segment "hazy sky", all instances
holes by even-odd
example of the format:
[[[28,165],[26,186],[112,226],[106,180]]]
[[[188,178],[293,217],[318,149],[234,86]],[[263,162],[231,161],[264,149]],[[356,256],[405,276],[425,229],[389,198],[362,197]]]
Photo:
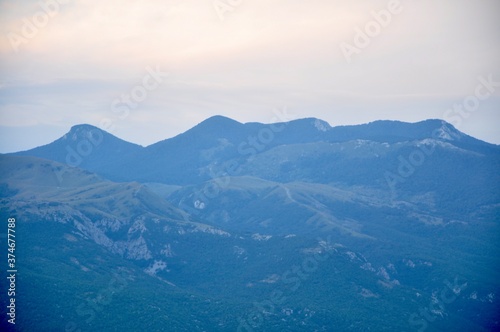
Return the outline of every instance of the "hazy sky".
[[[413,122],[429,118],[439,118],[451,121],[463,132],[500,145],[500,0],[404,0],[398,1],[358,0],[181,0],[105,0],[0,0],[0,152],[11,152],[49,143],[67,132],[72,125],[86,123],[100,126],[105,119],[113,125],[112,134],[143,146],[179,134],[212,115],[221,114],[243,122],[270,122],[274,117],[273,109],[285,107],[295,118],[316,117],[328,121],[331,125],[364,123],[379,119],[394,119]],[[161,71],[155,77],[150,71]]]

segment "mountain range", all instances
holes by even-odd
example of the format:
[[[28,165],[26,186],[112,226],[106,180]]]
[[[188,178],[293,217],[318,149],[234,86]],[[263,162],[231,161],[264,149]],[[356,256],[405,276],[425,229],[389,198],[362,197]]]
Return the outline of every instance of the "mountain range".
[[[377,157],[377,148],[384,156],[391,149],[385,148],[389,143],[400,149],[407,143],[418,142],[429,145],[444,144],[466,151],[489,155],[498,153],[498,146],[479,141],[458,131],[449,124],[441,120],[429,120],[413,124],[394,121],[377,121],[365,125],[332,127],[322,120],[311,118],[276,124],[249,123],[245,124],[220,116],[214,116],[204,121],[188,131],[170,139],[164,140],[146,147],[142,147],[122,140],[98,128],[88,125],[76,125],[66,135],[52,143],[30,150],[13,154],[40,157],[83,168],[117,181],[151,181],[172,184],[192,184],[212,178],[210,171],[214,165],[234,160],[244,166],[257,155],[266,157],[266,152],[276,153],[288,149],[296,151],[302,147],[329,155],[339,156],[342,145],[350,142],[370,151],[364,158]],[[280,160],[280,164],[285,164],[288,160]],[[267,167],[260,163],[255,166]],[[251,173],[248,169],[244,174]],[[314,143],[313,149],[309,149]]]
[[[145,147],[128,142],[90,125],[74,125],[67,134],[50,144],[0,157],[0,215],[5,219],[14,216],[18,219],[20,272],[20,311],[34,314],[19,321],[19,330],[94,330],[137,329],[185,331],[327,331],[335,329],[355,331],[492,330],[500,328],[499,287],[500,147],[466,135],[442,120],[428,120],[417,123],[378,121],[363,125],[332,127],[321,119],[310,118],[271,124],[243,123],[215,115],[182,134]],[[125,290],[103,299],[110,280],[122,280]],[[44,290],[53,292],[53,299],[44,299]]]

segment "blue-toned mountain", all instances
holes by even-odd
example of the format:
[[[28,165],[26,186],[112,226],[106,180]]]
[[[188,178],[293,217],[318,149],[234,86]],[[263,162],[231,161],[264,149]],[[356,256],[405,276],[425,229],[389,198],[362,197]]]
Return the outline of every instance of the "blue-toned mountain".
[[[274,168],[279,165],[282,169],[281,177],[286,181],[310,178],[312,173],[316,175],[313,180],[322,182],[343,181],[349,184],[358,183],[369,176],[372,182],[380,177],[369,170],[391,169],[391,165],[399,163],[396,157],[420,145],[437,146],[446,150],[459,149],[465,153],[497,158],[500,148],[465,135],[446,122],[439,120],[429,120],[417,123],[406,123],[394,121],[378,121],[362,125],[332,127],[321,119],[309,118],[274,124],[250,123],[243,124],[223,116],[213,116],[184,133],[145,147],[126,142],[98,128],[88,125],[75,126],[63,137],[51,143],[31,150],[15,153],[17,155],[34,156],[48,159],[89,170],[112,180],[123,181],[157,182],[176,185],[197,184],[214,178],[214,169],[220,172],[220,165],[238,165],[241,173],[232,175],[252,175],[275,181],[280,176],[269,174],[269,168],[263,160],[272,160]],[[286,171],[296,163],[298,150],[309,161],[302,164],[299,171]],[[340,176],[324,176],[324,180],[318,179],[331,170]]]

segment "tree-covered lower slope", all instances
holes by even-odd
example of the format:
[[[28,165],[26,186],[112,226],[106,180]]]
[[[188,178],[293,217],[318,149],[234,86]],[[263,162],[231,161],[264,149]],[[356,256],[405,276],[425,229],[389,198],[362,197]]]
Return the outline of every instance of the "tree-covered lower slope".
[[[141,263],[125,259],[82,237],[69,225],[52,222],[20,222],[17,229],[19,237],[23,242],[18,251],[17,314],[16,331],[122,331],[139,331],[145,329],[149,331],[328,331],[335,329],[350,331],[361,331],[369,329],[377,331],[414,330],[427,326],[429,330],[483,331],[494,330],[495,302],[489,302],[488,291],[479,281],[469,279],[462,274],[454,275],[451,270],[437,271],[423,261],[415,260],[413,268],[407,261],[399,261],[394,265],[378,266],[367,262],[367,258],[344,247],[339,243],[330,243],[331,238],[316,242],[299,238],[277,238],[262,242],[229,240],[220,243],[194,237],[187,239],[201,244],[193,248],[183,244],[189,251],[182,252],[183,246],[175,247],[179,254],[168,261],[170,271],[154,276],[144,273]],[[434,277],[423,287],[413,287],[428,275]],[[167,275],[170,282],[162,280]]]
[[[425,330],[490,331],[498,328],[499,289],[498,254],[498,207],[486,204],[470,219],[447,219],[431,208],[432,200],[387,202],[386,193],[365,188],[350,188],[305,182],[281,183],[248,177],[234,178],[201,208],[199,204],[184,210],[180,201],[204,188],[114,183],[80,169],[37,158],[1,156],[1,218],[15,217],[17,221],[18,265],[18,331],[124,331],[329,331],[333,330],[358,331],[412,331]],[[154,192],[151,188],[168,196],[170,203]],[[56,174],[65,172],[64,182],[60,182]]]
[[[201,295],[186,292],[146,273],[132,262],[110,252],[94,242],[75,234],[75,228],[70,225],[47,221],[25,220],[19,218],[16,231],[18,241],[17,258],[17,292],[16,296],[17,312],[15,331],[196,331],[213,330],[219,323],[218,317],[235,317],[235,307],[211,300]],[[4,327],[10,326],[5,321],[6,316],[1,319]],[[7,216],[3,210],[2,217]],[[2,287],[5,282],[2,277]]]

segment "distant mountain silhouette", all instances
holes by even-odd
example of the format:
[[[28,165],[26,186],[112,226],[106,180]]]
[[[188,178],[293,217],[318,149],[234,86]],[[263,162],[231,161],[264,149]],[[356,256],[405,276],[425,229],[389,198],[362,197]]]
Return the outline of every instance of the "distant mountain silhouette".
[[[74,126],[66,135],[51,143],[31,150],[14,153],[14,155],[36,156],[83,168],[115,181],[140,181],[159,182],[171,184],[194,184],[206,181],[213,177],[212,170],[228,163],[237,163],[246,174],[254,176],[259,174],[249,165],[257,156],[272,155],[269,151],[275,149],[281,153],[287,149],[293,154],[294,146],[298,144],[311,144],[304,148],[306,154],[316,151],[326,143],[344,143],[359,140],[390,144],[394,152],[417,141],[430,140],[439,141],[458,148],[482,154],[498,153],[500,147],[477,140],[462,133],[449,124],[441,120],[428,120],[416,123],[407,123],[396,121],[377,121],[362,125],[331,127],[324,121],[313,118],[295,120],[287,123],[270,124],[252,123],[243,124],[223,116],[213,116],[187,131],[172,138],[144,147],[124,141],[98,128],[88,125]],[[350,178],[357,177],[356,168],[360,171],[360,178],[366,177],[366,172],[373,167],[368,153],[364,163],[357,159],[351,166],[343,164],[344,170],[351,173]],[[324,173],[329,159],[333,163],[340,153],[326,153],[330,156],[316,165],[308,165],[306,171],[320,175]],[[276,176],[272,177],[266,176],[269,180],[277,180]],[[336,180],[326,177],[327,182]],[[298,174],[295,178],[300,179],[302,175]],[[287,160],[287,156],[279,156]],[[289,181],[295,179],[288,176]]]
[[[68,133],[50,144],[45,145],[29,150],[15,153],[12,155],[31,156],[53,160],[74,167],[79,167],[91,171],[96,172],[102,175],[113,178],[113,169],[126,161],[132,158],[143,149],[140,145],[127,142],[94,126],[85,124],[73,126]]]

